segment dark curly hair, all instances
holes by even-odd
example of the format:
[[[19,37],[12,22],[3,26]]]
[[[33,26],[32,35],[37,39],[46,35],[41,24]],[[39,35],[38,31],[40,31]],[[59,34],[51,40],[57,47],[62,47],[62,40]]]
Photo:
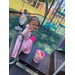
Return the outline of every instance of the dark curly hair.
[[[37,20],[38,22],[38,28],[40,26],[40,22],[38,18],[36,16],[34,16],[32,17],[28,20],[28,24],[29,23],[33,20]]]

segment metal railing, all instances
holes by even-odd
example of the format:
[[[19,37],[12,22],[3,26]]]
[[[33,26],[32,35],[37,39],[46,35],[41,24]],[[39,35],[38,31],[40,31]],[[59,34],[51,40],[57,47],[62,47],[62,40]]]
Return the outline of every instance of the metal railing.
[[[52,75],[56,75],[65,65],[65,60],[62,64]]]
[[[15,33],[13,38],[11,44],[9,52],[9,64],[13,64],[18,58],[18,54],[20,50],[24,39],[24,35],[18,32],[22,31],[20,30],[22,29],[18,26],[16,26],[15,29]],[[13,50],[15,44],[18,37],[18,35],[22,35],[22,37],[23,37],[18,51],[15,59],[13,60],[15,61],[10,62],[11,57]]]

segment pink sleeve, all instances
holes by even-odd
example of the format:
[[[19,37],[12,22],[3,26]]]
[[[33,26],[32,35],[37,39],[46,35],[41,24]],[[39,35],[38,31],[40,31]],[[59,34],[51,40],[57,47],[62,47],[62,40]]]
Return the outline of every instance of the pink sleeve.
[[[28,40],[24,43],[23,44],[19,53],[20,54],[22,52],[26,54],[29,54],[31,52],[32,44],[33,44],[31,39]]]
[[[16,41],[13,51],[11,57],[15,58],[16,56],[21,43],[20,41],[21,37],[19,36]]]
[[[22,37],[20,34],[16,41],[13,51],[11,58],[12,57],[14,57],[15,59],[16,56],[21,43]],[[30,38],[31,34],[31,32],[29,32],[24,39],[23,44]],[[22,33],[22,34],[26,32],[27,28],[25,28],[23,32]],[[24,49],[28,48],[27,47],[26,45]]]
[[[31,52],[32,44],[35,42],[36,38],[35,36],[32,36],[30,39],[25,42],[22,46],[22,52],[26,54],[29,54]]]
[[[29,23],[28,25],[27,23],[26,28],[29,27]]]
[[[27,24],[25,29],[23,30],[22,34],[23,34],[27,31],[27,27],[29,27],[29,24]]]
[[[26,42],[30,37],[32,32],[30,32],[26,35],[25,40]],[[23,30],[22,34],[23,34],[27,31],[27,27],[29,27],[29,25],[27,24],[25,29]]]

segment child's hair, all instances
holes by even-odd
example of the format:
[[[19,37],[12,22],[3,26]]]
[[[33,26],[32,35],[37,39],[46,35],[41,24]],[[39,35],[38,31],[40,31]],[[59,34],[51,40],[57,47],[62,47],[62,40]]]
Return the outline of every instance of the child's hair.
[[[27,9],[25,9],[23,10],[27,12]]]
[[[28,20],[28,24],[29,23],[33,20],[37,20],[38,22],[38,28],[40,26],[40,22],[38,18],[36,16],[34,16],[32,17]]]

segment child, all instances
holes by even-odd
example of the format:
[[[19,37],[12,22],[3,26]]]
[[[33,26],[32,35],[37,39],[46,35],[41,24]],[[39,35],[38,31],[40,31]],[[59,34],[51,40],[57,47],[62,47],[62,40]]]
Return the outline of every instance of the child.
[[[29,19],[29,15],[27,14],[27,10],[25,9],[23,13],[22,14],[21,16],[20,14],[19,24],[22,29],[23,27],[23,26],[25,23],[27,19],[28,17]]]
[[[28,24],[27,24],[25,29],[24,29],[22,33],[25,37],[23,43],[21,47],[20,52],[24,51],[25,54],[25,50],[23,50],[27,48],[28,47],[25,46],[31,35],[32,31],[33,31],[37,30],[40,24],[39,19],[38,18],[34,16],[34,18],[33,16],[30,20],[29,18]],[[20,44],[21,44],[22,36],[20,35],[17,40],[13,50],[12,56],[10,56],[15,58],[17,54]],[[29,44],[32,46],[30,43]],[[28,53],[31,51],[27,52]],[[19,54],[20,54],[20,53],[19,52]],[[25,48],[25,47],[26,47],[26,48]]]

